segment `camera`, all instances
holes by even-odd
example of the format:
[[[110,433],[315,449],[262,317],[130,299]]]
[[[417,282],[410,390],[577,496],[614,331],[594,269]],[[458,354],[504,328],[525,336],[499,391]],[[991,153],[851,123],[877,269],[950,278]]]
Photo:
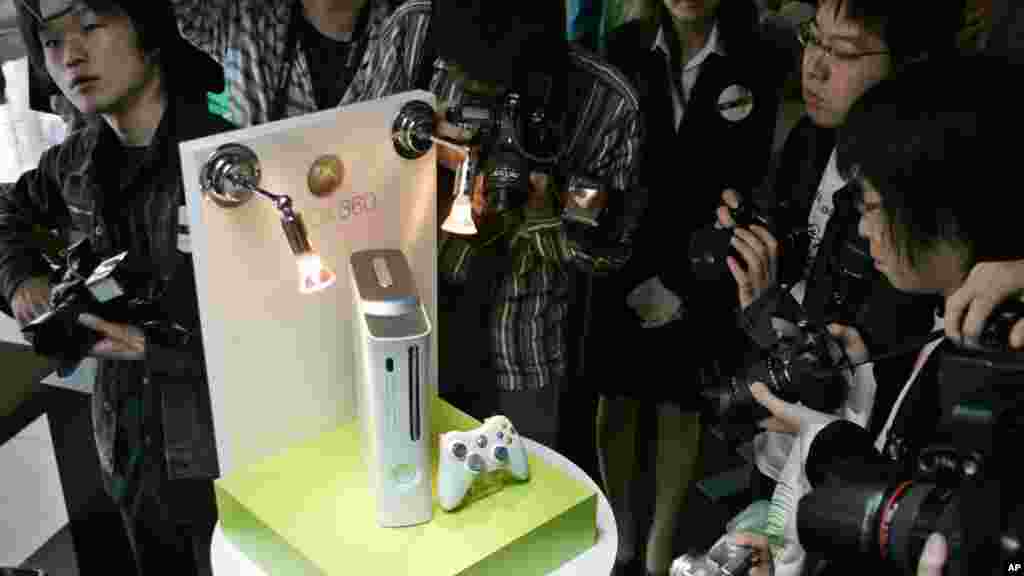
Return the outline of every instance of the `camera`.
[[[709,550],[707,554],[699,555],[687,554],[675,560],[670,567],[670,576],[744,576],[748,574],[753,565],[752,560],[752,552],[750,548],[733,544],[724,538]]]
[[[755,382],[762,382],[780,399],[793,403],[799,402],[815,410],[829,413],[840,406],[848,389],[842,373],[850,368],[841,342],[829,332],[825,321],[812,319],[807,311],[798,303],[784,286],[778,286],[764,294],[740,314],[741,327],[755,343],[756,360],[719,385],[706,387],[701,392],[701,396],[719,431],[731,442],[742,443],[759,433],[758,422],[771,416],[770,412],[754,399],[749,386]],[[789,324],[790,330],[777,330],[772,323],[779,321]]]
[[[493,215],[524,207],[528,196],[529,174],[535,172],[550,174],[562,192],[557,201],[561,208],[560,217],[570,258],[577,267],[590,273],[603,274],[621,269],[631,256],[631,236],[646,208],[646,190],[638,189],[630,190],[630,202],[626,204],[622,194],[611,194],[609,185],[601,179],[582,174],[564,172],[562,160],[564,141],[561,122],[549,117],[549,105],[554,90],[551,77],[532,74],[523,93],[509,90],[476,91],[467,83],[462,94],[451,102],[446,112],[446,120],[471,134],[470,146],[479,147],[479,156],[473,163],[473,169],[484,175],[487,213]]]
[[[843,361],[841,344],[822,326],[803,320],[797,324],[799,331],[793,338],[778,338],[774,347],[759,349],[759,359],[740,373],[729,378],[722,384],[702,389],[701,394],[721,432],[733,443],[742,443],[760,432],[757,423],[771,416],[770,412],[754,399],[749,387],[755,382],[763,382],[774,395],[787,402],[800,403],[818,411],[831,412],[841,404],[847,389],[842,373],[847,367]]]
[[[548,123],[543,101],[524,102],[520,94],[514,91],[497,90],[490,92],[472,90],[467,86],[460,96],[453,101],[446,112],[447,121],[472,134],[471,145],[480,147],[480,156],[476,166],[484,175],[488,211],[495,214],[523,206],[527,200],[529,172],[531,168],[542,170],[556,163],[558,144],[554,135],[554,127]]]
[[[1007,350],[1005,337],[995,341],[996,333],[1011,321],[1024,317],[1019,305],[1001,309],[986,327],[989,350],[962,350],[947,344],[937,350],[936,382],[920,382],[915,386],[936,386],[915,399],[911,409],[934,415],[934,426],[913,425],[894,424],[882,453],[877,452],[868,432],[849,422],[837,421],[824,428],[813,440],[806,464],[807,477],[814,490],[798,502],[797,529],[803,547],[833,561],[851,560],[876,565],[885,573],[914,574],[924,543],[932,532],[942,532],[951,550],[945,568],[945,575],[1006,573],[1006,567],[1021,560],[1021,495],[1010,486],[1014,457],[1023,438],[1019,404],[1024,388],[1024,354]]]
[[[730,276],[726,261],[730,255],[743,263],[742,256],[730,245],[734,233],[731,228],[720,228],[713,224],[693,232],[691,238],[688,252],[691,268],[699,281],[717,281]],[[768,210],[750,201],[744,200],[737,208],[729,210],[736,227],[747,228],[755,224],[767,229],[778,242],[780,247],[780,253],[803,253],[798,249],[809,244],[809,233],[806,225],[792,225],[781,216],[790,213],[787,203],[782,203],[776,210]]]
[[[88,239],[84,239],[66,249],[64,263],[53,266],[50,310],[36,318],[22,328],[23,335],[32,345],[36,354],[60,359],[62,376],[72,371],[100,338],[99,334],[80,324],[78,320],[80,313],[90,313],[111,322],[138,324],[155,316],[154,304],[140,295],[147,279],[145,272],[124,252],[103,260],[97,255]]]

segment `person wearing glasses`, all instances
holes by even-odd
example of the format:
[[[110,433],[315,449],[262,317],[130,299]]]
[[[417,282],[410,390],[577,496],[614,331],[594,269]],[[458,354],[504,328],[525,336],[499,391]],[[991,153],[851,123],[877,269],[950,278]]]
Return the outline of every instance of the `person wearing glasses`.
[[[788,135],[775,177],[774,201],[791,213],[778,219],[808,223],[804,242],[783,256],[777,239],[762,226],[735,227],[729,211],[743,201],[743,191],[725,190],[717,214],[718,224],[734,230],[732,244],[740,258],[729,257],[727,263],[737,286],[740,306],[745,309],[779,286],[786,287],[812,318],[824,321],[826,316],[835,316],[832,295],[852,287],[855,292],[838,313],[842,318],[854,318],[874,354],[891,356],[844,373],[848,385],[839,415],[877,433],[883,422],[871,419],[872,412],[885,414],[896,399],[898,389],[875,384],[905,381],[913,366],[916,350],[904,350],[906,342],[918,340],[934,328],[935,299],[899,293],[868,265],[861,280],[850,279],[842,254],[869,254],[863,238],[858,237],[856,199],[836,167],[835,146],[837,129],[841,129],[854,102],[873,86],[915,62],[945,58],[956,52],[956,33],[964,12],[963,0],[946,0],[930,4],[925,23],[921,9],[912,3],[877,0],[821,0],[814,18],[798,27],[798,38],[803,48],[801,60],[801,91],[807,112]],[[750,481],[754,500],[773,499],[768,528],[778,533],[795,531],[795,503],[805,484],[799,473],[803,464],[790,458],[798,423],[774,416],[759,424],[764,430],[754,440],[755,467]],[[774,551],[777,574],[798,573],[805,556],[793,537],[785,550]],[[814,417],[834,417],[801,406],[792,412]],[[828,329],[840,337],[845,327],[833,323]]]

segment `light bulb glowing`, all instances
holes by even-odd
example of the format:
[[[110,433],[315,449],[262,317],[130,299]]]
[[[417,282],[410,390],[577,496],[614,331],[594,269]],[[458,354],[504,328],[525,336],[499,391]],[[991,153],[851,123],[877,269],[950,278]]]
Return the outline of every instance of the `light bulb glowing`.
[[[336,274],[325,266],[322,262],[318,254],[314,252],[306,252],[297,256],[297,261],[299,280],[299,292],[303,294],[312,294],[323,290],[334,284],[336,280]]]
[[[464,235],[475,235],[477,231],[472,215],[472,209],[470,197],[465,194],[459,194],[454,201],[449,215],[441,226],[442,230],[453,234]]]

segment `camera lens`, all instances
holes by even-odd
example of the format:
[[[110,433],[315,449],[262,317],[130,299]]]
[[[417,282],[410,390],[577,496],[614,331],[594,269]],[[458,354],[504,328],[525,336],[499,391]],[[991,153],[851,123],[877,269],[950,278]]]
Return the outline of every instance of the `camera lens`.
[[[837,421],[825,427],[813,441],[805,468],[813,490],[801,499],[798,506],[797,525],[800,542],[806,548],[833,560],[861,560],[871,558],[902,573],[913,574],[926,539],[931,533],[939,531],[946,535],[952,555],[958,556],[960,545],[960,510],[958,490],[909,479],[900,468],[890,463],[874,450],[867,431],[848,421]]]

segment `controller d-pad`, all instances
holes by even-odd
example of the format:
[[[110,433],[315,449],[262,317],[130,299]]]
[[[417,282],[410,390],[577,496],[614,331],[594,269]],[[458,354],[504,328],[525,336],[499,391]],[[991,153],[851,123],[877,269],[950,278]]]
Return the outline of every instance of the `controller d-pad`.
[[[453,456],[460,461],[465,459],[468,452],[468,448],[464,443],[458,442],[453,444],[451,450]]]
[[[467,462],[467,466],[471,471],[479,473],[483,471],[485,467],[485,459],[480,455],[475,453],[470,455]]]
[[[488,442],[486,435],[480,435],[477,439],[476,443],[479,448],[484,448],[487,446]]]
[[[494,450],[494,456],[497,461],[507,462],[509,458],[509,454],[508,449],[504,446],[497,446]]]

